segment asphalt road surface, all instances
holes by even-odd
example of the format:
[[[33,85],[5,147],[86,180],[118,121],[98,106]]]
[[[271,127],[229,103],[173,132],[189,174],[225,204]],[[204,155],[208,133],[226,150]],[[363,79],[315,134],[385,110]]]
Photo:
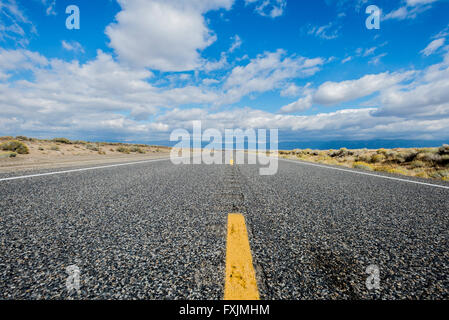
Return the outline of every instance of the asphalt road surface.
[[[238,212],[245,217],[260,299],[448,299],[449,293],[449,189],[397,180],[362,174],[356,170],[341,171],[334,168],[280,160],[278,173],[273,176],[260,176],[256,165],[174,165],[168,160],[8,180],[1,180],[15,174],[0,174],[0,299],[222,299],[224,292],[227,222],[228,214]],[[80,291],[67,290],[68,266],[76,266],[79,270]],[[366,267],[376,265],[380,275],[379,288],[368,289]],[[428,181],[432,184],[449,187],[449,183]],[[402,178],[409,181],[427,182],[419,179]],[[47,171],[21,173],[16,175],[43,173]]]

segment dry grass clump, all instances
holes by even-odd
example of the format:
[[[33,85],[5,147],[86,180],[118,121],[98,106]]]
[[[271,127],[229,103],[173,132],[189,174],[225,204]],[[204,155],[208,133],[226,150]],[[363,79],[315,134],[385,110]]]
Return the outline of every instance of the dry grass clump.
[[[374,169],[373,166],[365,162],[357,161],[359,162],[354,162],[352,166],[353,168],[366,170],[371,171],[375,170]]]

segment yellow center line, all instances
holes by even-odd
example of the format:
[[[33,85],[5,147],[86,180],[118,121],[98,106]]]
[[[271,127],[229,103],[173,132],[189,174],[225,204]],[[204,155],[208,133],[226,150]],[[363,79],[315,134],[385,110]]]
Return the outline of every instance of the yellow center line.
[[[255,273],[252,260],[252,256],[249,243],[245,221],[243,215],[235,213],[228,215],[227,247],[226,254],[226,268],[225,289],[224,300],[259,300],[259,295]]]

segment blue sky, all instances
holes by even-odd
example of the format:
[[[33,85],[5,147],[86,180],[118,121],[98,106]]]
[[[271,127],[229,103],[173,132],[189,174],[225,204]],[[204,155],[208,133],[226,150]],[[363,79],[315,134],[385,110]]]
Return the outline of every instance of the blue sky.
[[[281,140],[295,141],[404,140],[446,141],[449,136],[449,0],[400,0],[396,1],[346,0],[193,0],[189,1],[173,0],[0,0],[0,135],[63,136],[88,140],[155,141],[168,140],[171,131],[178,128],[190,128],[193,120],[201,120],[204,128],[279,128]],[[367,29],[365,8],[373,4],[381,9],[380,29]],[[76,4],[80,10],[80,30],[66,29],[66,8]]]

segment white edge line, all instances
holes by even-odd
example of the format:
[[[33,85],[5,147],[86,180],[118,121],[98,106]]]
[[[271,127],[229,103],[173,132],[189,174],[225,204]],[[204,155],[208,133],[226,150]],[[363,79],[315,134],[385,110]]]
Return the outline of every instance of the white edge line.
[[[42,176],[46,176],[60,174],[78,172],[92,170],[108,168],[123,166],[127,166],[132,165],[152,162],[165,161],[170,160],[170,158],[162,158],[160,159],[154,159],[142,161],[133,162],[129,162],[116,164],[100,166],[84,168],[59,171],[45,173],[29,175],[20,176],[14,177],[2,178],[1,177],[0,182],[5,181],[7,181],[23,179]]]
[[[392,177],[386,176],[370,173],[347,169],[339,168],[323,165],[312,163],[302,161],[298,161],[286,159],[279,158],[280,160],[293,163],[319,167],[328,169],[341,171],[364,175],[377,177],[385,179],[400,181],[404,182],[417,184],[429,186],[446,189],[449,189],[449,186],[446,186],[416,181],[411,180]]]

